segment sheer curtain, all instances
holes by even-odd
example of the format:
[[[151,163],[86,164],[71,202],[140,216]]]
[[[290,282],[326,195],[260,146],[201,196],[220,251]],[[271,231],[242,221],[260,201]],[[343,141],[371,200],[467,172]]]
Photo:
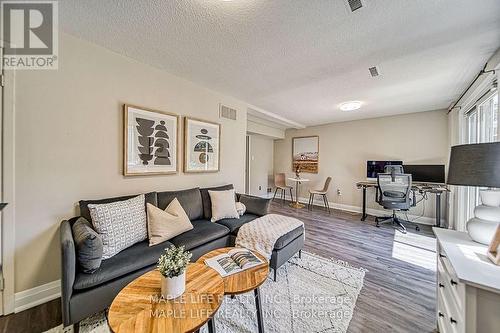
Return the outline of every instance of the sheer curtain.
[[[466,138],[466,143],[482,143],[500,141],[500,129],[499,125],[500,113],[498,106],[498,92],[488,94],[478,101],[478,103],[465,114]],[[479,194],[479,189],[475,187],[467,187],[464,190],[466,200],[464,205],[459,209],[463,209],[465,219],[456,225],[456,230],[465,231],[465,222],[473,216],[474,207],[480,203]]]

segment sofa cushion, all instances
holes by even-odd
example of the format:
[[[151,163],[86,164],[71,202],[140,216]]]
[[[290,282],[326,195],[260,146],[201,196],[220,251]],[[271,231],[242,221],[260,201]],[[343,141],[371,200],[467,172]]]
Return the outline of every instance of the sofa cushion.
[[[236,235],[238,230],[242,225],[251,221],[258,217],[257,215],[247,213],[247,214],[242,215],[239,219],[231,218],[227,219],[223,219],[216,222],[217,223],[225,226],[230,230],[231,234]]]
[[[264,215],[268,214],[271,199],[262,198],[243,194],[239,195],[239,201],[246,206],[246,212],[260,216],[264,216]]]
[[[304,228],[303,226],[299,226],[282,236],[277,240],[275,244],[274,249],[279,250],[283,248],[289,244],[292,241],[298,237],[304,234]]]
[[[72,227],[72,232],[76,250],[76,257],[82,271],[86,273],[92,273],[100,267],[102,259],[103,249],[103,245],[102,240],[94,229],[89,221],[82,217],[79,217]]]
[[[145,195],[141,195],[127,200],[103,204],[88,204],[94,228],[102,239],[103,247],[103,259],[108,259],[125,249],[136,243],[146,240],[148,235],[147,228],[146,212],[144,208],[145,204]]]
[[[203,218],[203,210],[202,197],[199,188],[194,188],[192,189],[183,190],[177,191],[166,191],[157,193],[157,205],[160,209],[164,210],[170,203],[176,197],[191,221]]]
[[[89,221],[91,221],[91,217],[90,212],[88,206],[90,204],[103,204],[126,200],[139,196],[137,195],[129,195],[127,196],[115,197],[111,198],[92,200],[83,200],[79,201],[80,215]],[[150,192],[145,194],[145,202],[157,206],[157,196],[156,192]],[[167,206],[165,205],[163,209]],[[146,212],[146,207],[144,209]]]
[[[234,189],[233,185],[231,184],[227,184],[229,185],[217,186],[219,187],[204,188],[200,189],[202,200],[203,206],[203,210],[204,218],[210,220],[212,216],[211,205],[210,195],[209,195],[208,191],[222,191]],[[235,197],[235,201],[236,203],[236,199]]]
[[[87,274],[80,271],[76,273],[75,280],[73,288],[79,290],[94,287],[104,283],[141,269],[148,266],[155,264],[165,249],[170,247],[172,244],[167,241],[154,246],[149,247],[149,243],[147,240],[136,244],[126,249],[109,259],[103,260],[100,267],[92,274]]]
[[[191,221],[193,225],[193,229],[177,236],[168,241],[172,243],[177,246],[185,246],[185,249],[188,250],[192,249],[209,242],[225,236],[229,234],[229,229],[222,225],[205,220],[194,220],[196,221]]]

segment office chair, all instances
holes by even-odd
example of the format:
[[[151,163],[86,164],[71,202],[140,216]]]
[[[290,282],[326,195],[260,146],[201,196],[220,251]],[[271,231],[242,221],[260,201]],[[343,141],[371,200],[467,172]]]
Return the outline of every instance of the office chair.
[[[392,209],[392,215],[385,217],[376,217],[376,226],[379,227],[381,222],[386,223],[390,222],[399,226],[401,232],[406,233],[406,229],[397,216],[395,211],[408,211],[410,207],[415,206],[416,202],[415,192],[412,189],[412,178],[411,174],[404,174],[403,166],[397,165],[390,165],[385,167],[385,173],[379,173],[377,177],[378,188],[377,189],[376,201],[386,209]],[[415,230],[419,230],[418,224]]]
[[[308,209],[312,211],[313,207],[314,195],[320,195],[323,197],[323,201],[328,212],[330,215],[330,209],[328,201],[327,194],[332,177],[327,177],[323,188],[318,190],[309,190],[310,195],[309,198]]]
[[[286,191],[288,190],[290,191],[291,201],[293,202],[292,186],[290,186],[286,185],[286,178],[285,173],[276,173],[274,179],[275,187],[276,187],[273,198],[274,201],[278,190],[281,190],[281,194],[282,202],[283,204],[285,201],[286,195]]]

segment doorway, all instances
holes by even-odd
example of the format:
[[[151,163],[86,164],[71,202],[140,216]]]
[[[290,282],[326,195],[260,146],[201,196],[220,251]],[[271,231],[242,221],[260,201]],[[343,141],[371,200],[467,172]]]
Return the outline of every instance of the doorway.
[[[251,155],[250,146],[250,136],[246,134],[246,144],[245,163],[245,194],[249,195],[250,179],[250,153]]]

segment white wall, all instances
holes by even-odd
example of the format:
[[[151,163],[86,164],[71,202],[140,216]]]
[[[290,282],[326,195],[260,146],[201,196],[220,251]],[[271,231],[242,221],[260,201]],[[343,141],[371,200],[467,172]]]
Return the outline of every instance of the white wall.
[[[362,120],[335,123],[296,130],[287,130],[285,140],[275,140],[274,172],[284,172],[288,175],[293,175],[292,168],[291,146],[292,138],[298,136],[318,135],[320,148],[319,159],[319,174],[302,173],[304,177],[312,180],[302,186],[300,196],[308,198],[308,188],[322,188],[326,177],[331,176],[333,180],[328,194],[329,201],[339,207],[354,208],[359,209],[362,205],[362,192],[355,187],[356,182],[366,179],[366,160],[401,160],[409,164],[447,164],[448,150],[448,127],[446,111],[441,110]],[[425,216],[434,218],[434,197],[430,195],[426,205]],[[368,208],[381,210],[381,208],[374,200],[375,193],[373,189],[368,193]],[[423,206],[419,205],[410,212],[419,216],[422,212]],[[337,189],[341,190],[341,196],[337,195]]]
[[[244,189],[244,171],[247,104],[239,100],[211,91],[180,78],[65,34],[61,34],[59,71],[18,71],[16,80],[15,123],[15,291],[21,291],[60,279],[59,238],[58,228],[61,220],[75,215],[77,200],[99,198],[159,190],[169,190],[232,183],[239,192]],[[219,122],[222,126],[221,143],[221,172],[213,174],[185,174],[124,178],[122,174],[122,108],[123,102]],[[218,119],[218,103],[230,105],[238,110],[238,121]]]
[[[274,142],[272,138],[267,137],[260,135],[250,135],[250,171],[249,194],[259,196],[263,196],[267,195],[267,187],[273,187],[272,183],[273,175],[273,167]]]

